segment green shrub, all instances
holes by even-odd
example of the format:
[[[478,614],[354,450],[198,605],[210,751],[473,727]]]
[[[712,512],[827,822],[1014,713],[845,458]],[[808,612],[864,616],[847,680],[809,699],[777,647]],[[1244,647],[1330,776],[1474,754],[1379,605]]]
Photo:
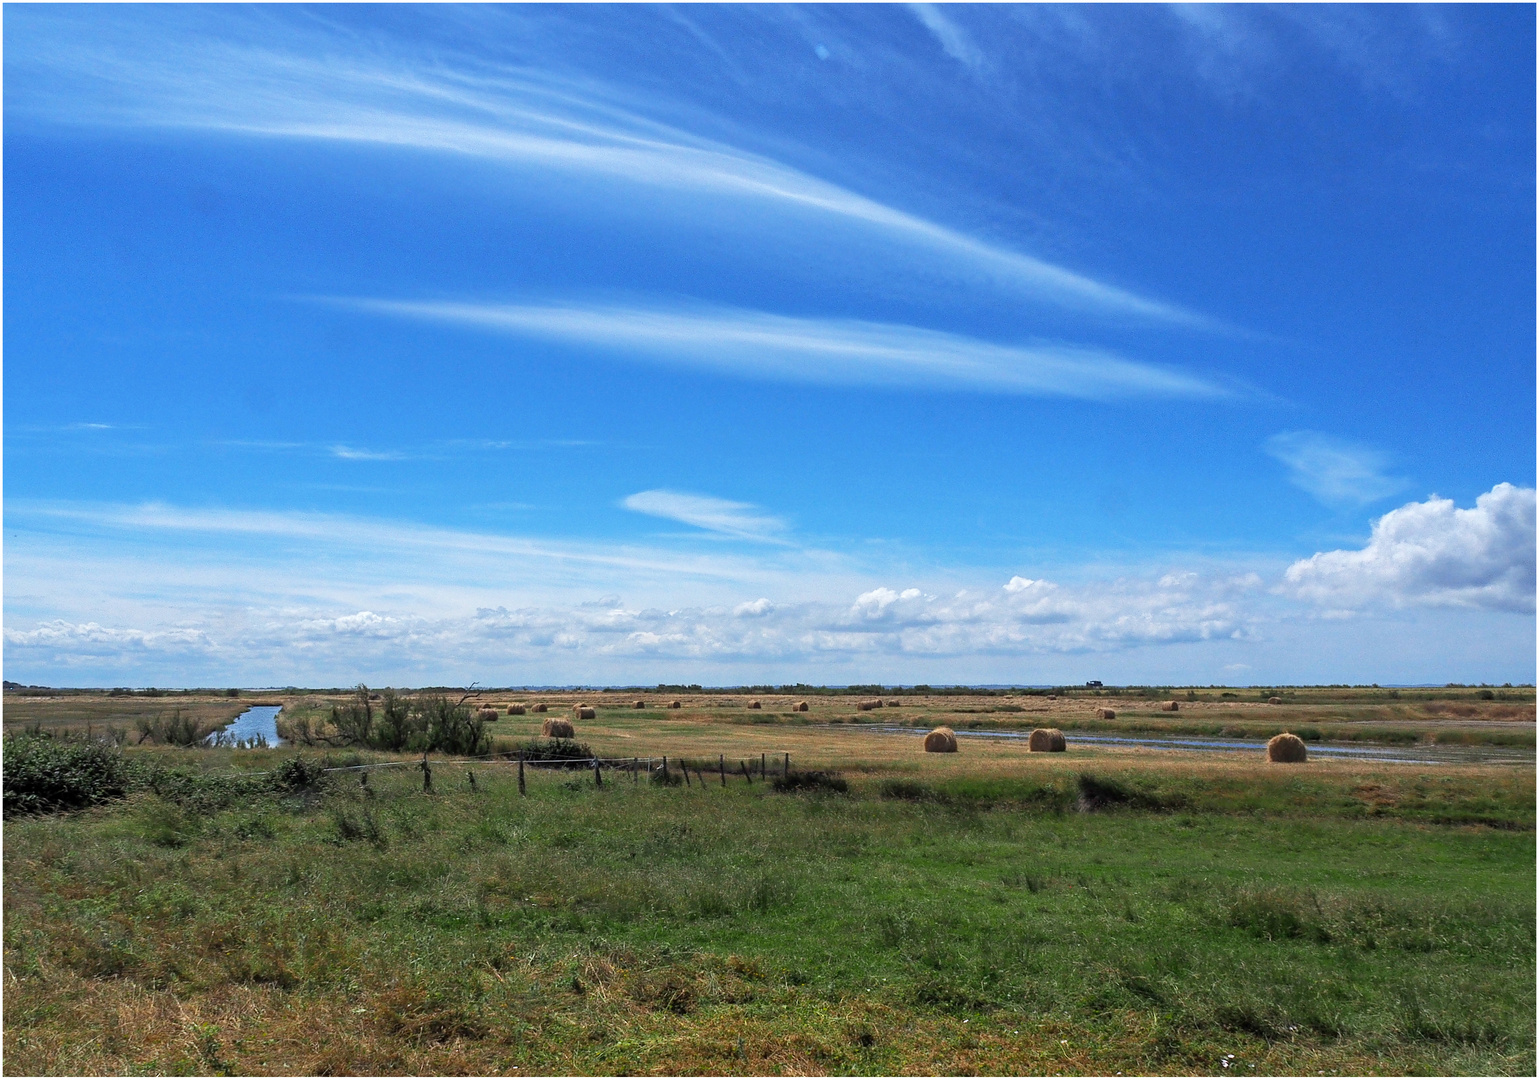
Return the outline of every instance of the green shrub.
[[[558,762],[569,768],[589,768],[595,755],[589,744],[567,739],[535,739],[519,744],[516,749],[505,754],[510,759],[521,757],[526,761],[539,762]]]
[[[848,783],[841,775],[815,770],[793,771],[785,776],[775,777],[772,782],[773,789],[778,792],[802,792],[800,791],[847,793],[849,789]]]
[[[123,796],[128,788],[130,773],[121,750],[115,743],[92,740],[59,740],[34,734],[7,735],[3,739],[3,810],[5,818],[20,814],[48,813],[80,808]]]

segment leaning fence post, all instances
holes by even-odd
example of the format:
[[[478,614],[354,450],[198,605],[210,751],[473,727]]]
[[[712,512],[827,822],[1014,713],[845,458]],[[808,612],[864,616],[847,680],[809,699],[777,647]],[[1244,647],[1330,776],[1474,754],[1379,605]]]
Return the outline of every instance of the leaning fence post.
[[[686,759],[681,759],[681,767],[687,787],[692,787],[692,784],[690,780],[688,763]]]
[[[518,758],[518,785],[520,796],[526,795],[525,769],[524,757],[521,751]]]
[[[740,761],[740,767],[746,781],[751,785],[752,781],[751,773],[748,768],[745,761]]]

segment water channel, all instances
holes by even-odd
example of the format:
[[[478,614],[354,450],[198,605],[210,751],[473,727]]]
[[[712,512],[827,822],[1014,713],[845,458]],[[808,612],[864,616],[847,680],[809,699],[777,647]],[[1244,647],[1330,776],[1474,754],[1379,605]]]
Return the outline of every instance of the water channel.
[[[262,705],[250,707],[223,728],[209,735],[206,741],[209,745],[261,745],[259,738],[268,746],[283,745],[283,740],[277,735],[276,718],[282,707]]]
[[[1324,759],[1422,764],[1536,764],[1536,752],[1534,748],[1501,746],[1412,744],[1406,745],[1313,742],[1308,744],[1310,759]],[[1065,731],[1069,745],[1082,744],[1111,748],[1136,747],[1193,752],[1265,754],[1266,741],[1188,736],[1121,736]],[[971,730],[957,730],[958,739],[974,738],[1024,740],[1030,737],[1028,732]],[[862,729],[884,734],[923,735],[920,729],[894,726],[868,727]]]

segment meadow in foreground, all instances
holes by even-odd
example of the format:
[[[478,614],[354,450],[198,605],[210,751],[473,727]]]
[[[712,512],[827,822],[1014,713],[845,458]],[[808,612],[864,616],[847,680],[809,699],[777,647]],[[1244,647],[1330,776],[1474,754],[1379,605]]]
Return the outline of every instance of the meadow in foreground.
[[[523,797],[510,764],[435,764],[431,795],[411,768],[330,774],[272,789],[218,773],[272,767],[291,751],[147,751],[166,767],[153,789],[73,815],[9,820],[5,827],[5,1068],[7,1073],[586,1073],[1534,1073],[1534,769],[1316,764],[1271,768],[1248,761],[1074,752],[1049,756],[969,744],[961,755],[917,755],[907,746],[854,763],[848,793],[778,793],[762,781],[663,786],[615,772],[531,772]],[[797,763],[826,767],[808,745]]]

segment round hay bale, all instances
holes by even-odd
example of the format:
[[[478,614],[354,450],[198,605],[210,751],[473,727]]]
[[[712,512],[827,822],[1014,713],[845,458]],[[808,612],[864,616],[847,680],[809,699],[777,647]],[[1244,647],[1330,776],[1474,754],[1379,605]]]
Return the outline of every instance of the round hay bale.
[[[758,700],[752,700],[747,703],[747,708],[753,710],[758,710],[762,708],[761,702]]]
[[[1032,752],[1066,752],[1066,740],[1062,731],[1054,728],[1038,728],[1031,732],[1028,741],[1028,749]]]
[[[886,701],[886,706],[891,707],[901,707],[901,700],[891,699]]]
[[[583,707],[578,710],[578,719],[596,719],[596,709],[593,707]]]
[[[525,706],[521,704],[510,704],[507,708],[507,715],[525,715],[527,710]]]
[[[1273,705],[1279,705],[1283,704],[1283,700],[1279,697],[1273,696],[1268,699],[1268,704]]]
[[[680,700],[674,700],[669,703],[668,708],[673,709],[679,709],[683,706]]]
[[[548,706],[544,703],[537,703],[531,707],[531,711],[535,713],[544,713],[548,711]]]
[[[1171,700],[1162,703],[1160,707],[1162,711],[1168,711],[1172,712],[1179,711],[1180,706],[1178,701]]]
[[[642,709],[646,707],[644,700],[635,700],[634,708],[638,709]]]
[[[1115,719],[1116,715],[1115,710],[1108,708],[1100,708],[1096,710],[1096,718],[1106,720]]]
[[[793,711],[801,712],[805,712],[809,711],[809,704],[805,701],[798,701],[793,707]]]
[[[924,735],[923,748],[926,753],[954,753],[958,751],[958,743],[954,731],[948,727],[941,726]]]
[[[1307,762],[1307,748],[1302,739],[1292,733],[1282,733],[1273,737],[1268,741],[1266,750],[1268,762],[1299,763]]]
[[[868,711],[881,708],[885,705],[880,699],[873,699],[862,701],[857,703],[857,709],[860,711]]]
[[[553,718],[543,721],[541,732],[542,737],[553,738],[574,738],[575,730],[571,721],[558,718]],[[590,719],[592,710],[583,710],[590,714]]]
[[[492,708],[483,708],[478,710],[477,717],[480,721],[488,723],[496,722],[500,715],[496,709]]]

